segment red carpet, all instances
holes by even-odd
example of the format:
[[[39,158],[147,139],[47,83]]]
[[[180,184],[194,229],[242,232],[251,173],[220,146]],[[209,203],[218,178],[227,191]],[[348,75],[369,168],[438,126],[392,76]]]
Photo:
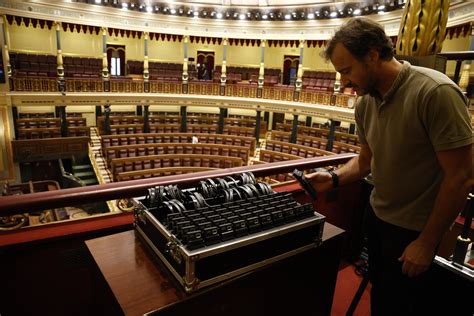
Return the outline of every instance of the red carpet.
[[[340,268],[338,275],[334,297],[331,316],[345,316],[348,309],[360,284],[362,278],[356,274],[354,265],[345,265]],[[370,290],[371,286],[369,282],[357,306],[353,315],[356,316],[370,316]]]

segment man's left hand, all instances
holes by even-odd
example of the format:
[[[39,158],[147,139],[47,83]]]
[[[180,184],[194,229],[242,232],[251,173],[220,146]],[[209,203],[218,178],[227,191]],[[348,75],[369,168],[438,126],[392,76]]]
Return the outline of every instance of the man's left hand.
[[[398,260],[403,262],[402,269],[402,273],[412,277],[416,276],[426,271],[429,267],[434,257],[435,253],[435,247],[432,246],[421,240],[416,239],[407,246],[401,256]]]

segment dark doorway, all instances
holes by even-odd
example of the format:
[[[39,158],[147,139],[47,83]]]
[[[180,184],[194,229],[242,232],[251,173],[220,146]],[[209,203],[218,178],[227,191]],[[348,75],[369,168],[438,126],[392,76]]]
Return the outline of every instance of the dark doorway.
[[[112,76],[125,76],[125,45],[117,45],[107,44],[107,54],[109,74]]]
[[[198,75],[198,79],[208,80],[212,80],[213,76],[214,66],[214,52],[204,51],[198,51],[197,54],[197,61],[196,68]]]
[[[284,56],[283,73],[283,84],[288,85],[294,85],[296,79],[299,62],[299,56],[294,56],[286,55]]]
[[[272,126],[272,130],[276,130],[276,127],[277,123],[284,123],[285,114],[283,113],[279,113],[273,112],[273,119]]]

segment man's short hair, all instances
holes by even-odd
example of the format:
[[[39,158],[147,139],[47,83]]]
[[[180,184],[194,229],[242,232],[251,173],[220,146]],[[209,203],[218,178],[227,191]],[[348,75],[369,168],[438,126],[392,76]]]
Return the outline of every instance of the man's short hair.
[[[390,38],[385,33],[383,27],[379,24],[367,18],[352,18],[341,26],[339,29],[328,43],[326,48],[323,52],[323,56],[326,60],[330,59],[336,44],[340,43],[357,59],[361,61],[366,56],[370,49],[374,49],[379,52],[380,58],[387,61],[393,59],[393,44]]]

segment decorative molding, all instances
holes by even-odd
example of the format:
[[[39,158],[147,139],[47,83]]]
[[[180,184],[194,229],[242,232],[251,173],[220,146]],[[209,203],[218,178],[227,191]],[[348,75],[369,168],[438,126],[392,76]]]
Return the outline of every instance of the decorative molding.
[[[81,3],[62,3],[39,0],[27,0],[20,2],[13,0],[0,0],[0,13],[43,19],[102,27],[106,26],[114,28],[180,35],[250,39],[272,39],[277,40],[283,38],[287,40],[324,40],[330,38],[343,19],[312,20],[300,21],[283,21],[279,22],[265,21],[236,21],[201,19],[126,11],[121,9],[93,6]],[[382,15],[375,15],[369,16],[382,24],[391,23],[397,23],[400,17],[401,9]],[[395,32],[389,36],[397,35],[398,27]]]
[[[341,107],[285,101],[267,99],[245,98],[240,98],[224,96],[194,95],[170,94],[158,93],[154,94],[128,93],[96,93],[92,94],[86,93],[68,93],[64,96],[59,93],[27,93],[13,92],[9,94],[11,102],[17,106],[52,106],[71,105],[78,106],[117,105],[149,105],[162,106],[176,105],[235,108],[242,109],[287,113],[314,116],[352,122],[354,121],[354,110]]]

